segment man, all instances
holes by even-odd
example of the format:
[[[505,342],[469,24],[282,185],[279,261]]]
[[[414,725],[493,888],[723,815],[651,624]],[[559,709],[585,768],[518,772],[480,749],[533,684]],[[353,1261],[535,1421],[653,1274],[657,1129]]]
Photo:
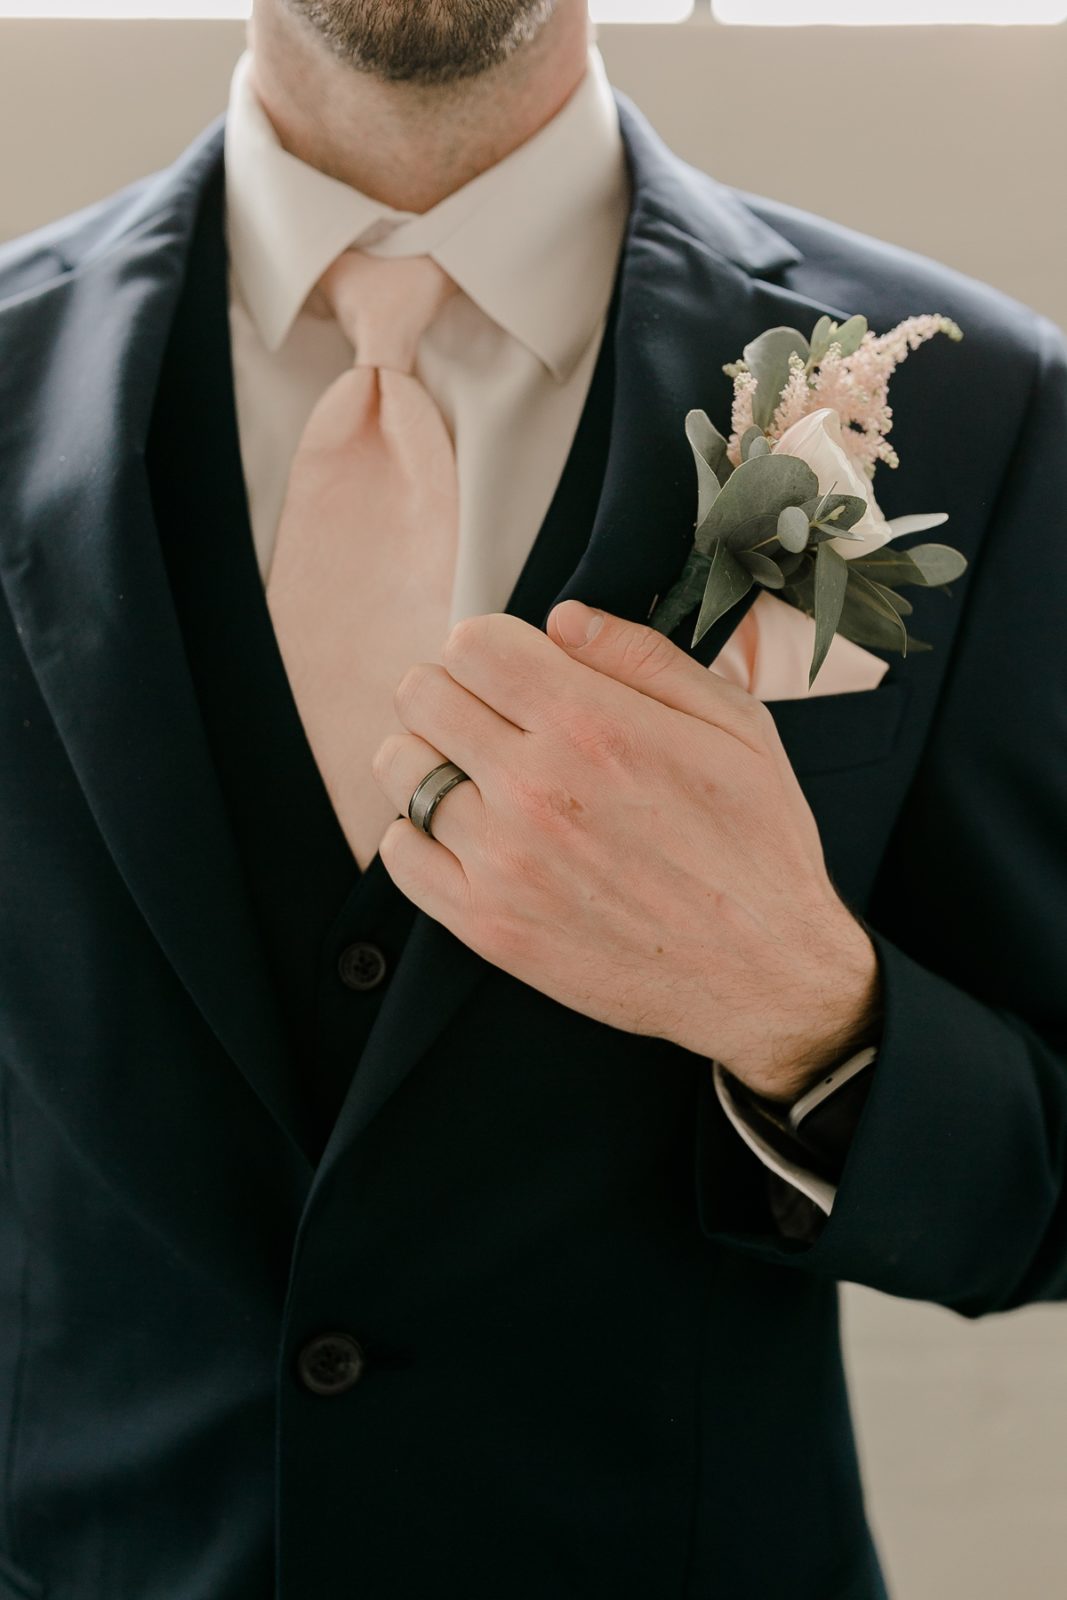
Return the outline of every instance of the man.
[[[1067,351],[1058,330],[1024,306],[931,262],[700,175],[667,151],[631,103],[608,87],[579,1],[262,0],[227,112],[171,168],[3,250],[0,263],[4,885],[2,1375],[5,1477],[0,1594],[67,1600],[502,1600],[723,1596],[724,1600],[872,1600],[886,1594],[864,1512],[838,1340],[838,1278],[978,1315],[1067,1294],[1064,571],[1055,551],[1067,495]],[[691,651],[691,620],[666,639],[646,619],[680,572],[694,532],[695,480],[682,420],[692,407],[729,419],[727,364],[764,329],[863,313],[878,330],[922,310],[955,317],[964,342],[937,341],[894,380],[899,471],[878,488],[886,512],[944,508],[970,569],[949,595],[919,592],[914,622],[933,649],[890,662],[877,688],[762,702],[709,668],[741,621],[739,605]]]

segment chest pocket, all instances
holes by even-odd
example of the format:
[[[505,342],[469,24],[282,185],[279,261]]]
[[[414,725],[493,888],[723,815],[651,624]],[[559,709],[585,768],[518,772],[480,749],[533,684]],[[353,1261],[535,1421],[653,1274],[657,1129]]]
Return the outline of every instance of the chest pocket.
[[[874,689],[815,697],[767,702],[784,746],[797,775],[837,772],[877,763],[892,754],[900,728],[909,691],[904,681],[885,681]]]
[[[909,757],[903,735],[910,688],[905,681],[885,681],[875,689],[801,700],[767,701],[786,752],[818,824],[827,867],[838,892],[851,908],[862,915],[912,775],[914,757]]]

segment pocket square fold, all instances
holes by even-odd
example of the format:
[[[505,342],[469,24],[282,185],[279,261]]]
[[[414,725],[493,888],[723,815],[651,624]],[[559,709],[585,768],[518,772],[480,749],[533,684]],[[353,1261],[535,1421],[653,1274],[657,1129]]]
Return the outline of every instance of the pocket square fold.
[[[798,699],[875,689],[888,670],[888,663],[839,634],[834,636],[822,667],[810,689],[808,679],[815,641],[815,622],[810,616],[765,590],[759,595],[708,670],[713,671],[764,701]]]

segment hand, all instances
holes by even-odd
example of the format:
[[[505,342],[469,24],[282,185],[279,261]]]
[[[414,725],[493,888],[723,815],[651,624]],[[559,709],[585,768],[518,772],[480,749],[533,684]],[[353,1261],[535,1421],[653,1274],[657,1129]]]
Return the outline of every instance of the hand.
[[[485,959],[572,1009],[625,1031],[662,1037],[720,1062],[753,1091],[784,1102],[802,1093],[830,1063],[873,1041],[879,966],[873,944],[830,883],[815,822],[764,704],[692,659],[660,633],[569,600],[554,608],[544,632],[505,612],[471,617],[453,627],[437,664],[419,663],[404,673],[394,703],[407,733],[388,735],[374,756],[373,776],[401,814],[380,840],[382,862],[402,893]],[[409,796],[427,771],[448,758],[470,776],[442,798],[427,836],[405,817]],[[576,641],[593,615],[603,623],[587,644]]]

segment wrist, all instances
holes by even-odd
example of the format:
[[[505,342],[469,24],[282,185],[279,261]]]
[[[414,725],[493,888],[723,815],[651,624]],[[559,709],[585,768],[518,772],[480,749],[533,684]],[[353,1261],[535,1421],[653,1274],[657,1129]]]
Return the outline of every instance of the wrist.
[[[853,920],[853,930],[841,961],[833,967],[833,986],[828,994],[824,984],[821,995],[814,981],[806,991],[803,1004],[797,1001],[788,1020],[783,1022],[763,1052],[754,1049],[747,1057],[723,1063],[731,1073],[755,1093],[772,1102],[788,1105],[811,1089],[827,1070],[862,1050],[879,1045],[883,1024],[883,997],[880,968],[875,947],[862,925]]]
[[[879,1043],[883,1025],[883,998],[879,968],[873,945],[867,940],[872,957],[857,974],[855,985],[848,990],[843,1012],[835,1025],[813,1031],[810,1046],[800,1052],[794,1063],[799,1083],[789,1090],[789,1099],[796,1099],[817,1083],[828,1069]]]

